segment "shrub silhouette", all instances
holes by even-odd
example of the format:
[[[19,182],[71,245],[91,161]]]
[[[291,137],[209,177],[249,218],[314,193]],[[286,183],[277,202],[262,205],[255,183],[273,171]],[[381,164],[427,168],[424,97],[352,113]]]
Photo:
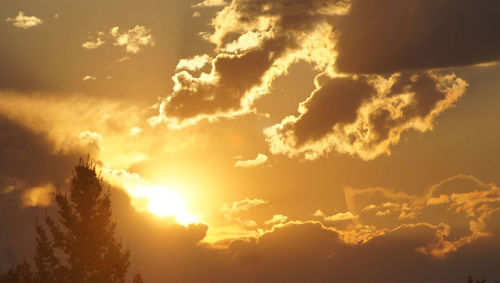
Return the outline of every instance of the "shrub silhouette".
[[[88,161],[84,163],[81,158],[78,164],[75,168],[68,193],[56,190],[55,198],[58,208],[59,222],[49,216],[45,218],[49,233],[37,222],[35,227],[37,235],[36,252],[34,259],[36,272],[32,273],[29,265],[26,261],[0,275],[0,282],[23,282],[57,283],[61,282],[76,283],[120,283],[125,282],[125,277],[130,263],[129,259],[130,253],[115,236],[116,223],[112,220],[111,201],[111,195],[109,189],[104,189],[102,178],[96,172],[95,165]],[[141,275],[137,273],[133,278],[133,282],[143,282]]]

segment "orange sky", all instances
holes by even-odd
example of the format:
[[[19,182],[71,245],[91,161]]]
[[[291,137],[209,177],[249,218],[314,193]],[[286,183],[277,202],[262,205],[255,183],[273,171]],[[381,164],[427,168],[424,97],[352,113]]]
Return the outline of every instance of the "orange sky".
[[[147,282],[330,282],[334,280],[350,282],[457,282],[471,275],[499,280],[500,274],[494,265],[499,259],[500,155],[499,96],[500,4],[491,1],[443,0],[260,0],[82,1],[53,0],[50,4],[28,0],[0,2],[0,223],[0,270],[33,255],[35,218],[56,210],[50,196],[57,184],[64,187],[79,156],[90,155],[112,190],[119,235],[132,251],[132,267],[141,270]]]

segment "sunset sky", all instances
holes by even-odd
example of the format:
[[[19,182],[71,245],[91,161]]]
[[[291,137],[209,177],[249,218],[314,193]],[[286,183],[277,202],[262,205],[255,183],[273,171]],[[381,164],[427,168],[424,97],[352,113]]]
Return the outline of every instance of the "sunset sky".
[[[79,157],[90,156],[113,195],[113,212],[118,236],[131,251],[131,270],[141,270],[146,282],[465,282],[467,276],[500,280],[500,42],[500,1],[484,0],[142,0],[70,1],[2,0],[0,4],[0,271],[33,256],[35,244],[34,223],[46,214],[57,215],[52,193],[56,187],[65,188]]]

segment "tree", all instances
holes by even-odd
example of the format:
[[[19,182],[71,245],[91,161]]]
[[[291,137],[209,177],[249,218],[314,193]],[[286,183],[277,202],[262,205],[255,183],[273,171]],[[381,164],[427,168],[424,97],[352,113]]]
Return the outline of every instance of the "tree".
[[[103,188],[103,180],[96,172],[95,165],[89,162],[84,162],[80,159],[79,164],[75,167],[69,191],[69,195],[58,190],[55,195],[59,216],[59,224],[47,215],[46,222],[52,236],[50,240],[43,228],[38,224],[37,229],[37,250],[35,259],[40,279],[47,278],[53,282],[69,282],[80,283],[93,282],[120,283],[125,281],[125,277],[129,264],[129,251],[123,249],[121,242],[115,238],[116,223],[112,220],[110,191]],[[64,264],[55,256],[57,251],[64,255],[65,262]]]
[[[23,262],[5,272],[6,273],[0,273],[0,283],[34,283],[36,282],[30,267],[30,266],[25,259]]]
[[[58,222],[49,216],[45,217],[49,233],[37,222],[35,226],[37,236],[36,243],[36,251],[34,259],[37,272],[32,272],[29,264],[25,261],[4,273],[0,273],[0,283],[123,283],[130,264],[129,260],[130,254],[115,237],[116,224],[112,219],[110,189],[105,190],[102,179],[96,172],[95,166],[88,161],[84,163],[81,158],[74,170],[69,189],[67,192],[56,191],[55,196],[59,217]],[[133,278],[133,283],[143,283],[142,277],[138,271]]]
[[[132,283],[144,283],[143,278],[142,280],[142,276],[140,272],[137,272],[133,277]]]
[[[486,283],[487,281],[487,279],[480,280],[474,281],[472,277],[470,276],[468,276],[467,281],[467,283]],[[500,283],[500,281],[496,281],[496,283]]]
[[[36,246],[36,253],[34,259],[37,270],[36,277],[35,277],[38,282],[50,283],[63,282],[67,281],[65,274],[66,269],[61,265],[59,259],[55,256],[54,251],[54,246],[53,241],[50,240],[46,232],[41,225],[37,222],[35,227],[37,235]]]

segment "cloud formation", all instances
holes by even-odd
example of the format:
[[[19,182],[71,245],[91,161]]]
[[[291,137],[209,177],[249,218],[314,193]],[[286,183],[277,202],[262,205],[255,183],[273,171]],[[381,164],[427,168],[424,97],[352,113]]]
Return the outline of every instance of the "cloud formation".
[[[135,27],[125,31],[120,31],[120,26],[115,26],[111,28],[107,32],[103,31],[97,32],[97,35],[82,43],[82,48],[92,50],[90,49],[95,49],[105,44],[108,38],[112,42],[114,46],[124,46],[127,53],[136,54],[142,52],[143,49],[148,46],[153,47],[155,46],[155,41],[151,32],[151,29],[149,29],[144,26],[136,25]]]
[[[105,35],[105,33],[103,32],[98,32],[98,34],[97,38],[93,39],[90,40],[82,43],[82,47],[85,49],[94,49],[99,47],[105,44],[105,42],[103,38]]]
[[[299,105],[299,116],[287,116],[279,123],[264,130],[271,153],[314,160],[332,151],[356,156],[364,160],[371,160],[383,154],[390,154],[390,147],[398,143],[404,133],[410,130],[425,132],[433,130],[438,116],[453,105],[465,92],[468,83],[450,72],[435,70],[497,61],[497,32],[486,23],[498,21],[492,12],[498,10],[500,5],[487,0],[472,4],[467,1],[422,1],[415,3],[385,0],[379,5],[366,0],[249,1],[234,0],[223,4],[212,20],[213,32],[204,34],[206,40],[216,45],[215,55],[204,54],[180,61],[175,75],[173,92],[158,105],[159,114],[148,119],[151,125],[166,124],[172,128],[180,128],[205,120],[214,121],[220,118],[240,116],[249,113],[259,113],[253,103],[270,92],[275,79],[286,74],[290,65],[301,61],[313,64],[318,73],[315,82],[316,88],[306,100]],[[449,32],[455,24],[466,34],[458,40],[459,48],[454,48],[456,33]],[[212,1],[203,1],[195,7],[211,6]],[[469,8],[478,13],[465,20]],[[373,19],[374,25],[366,25],[367,20]],[[480,14],[489,21],[482,22]],[[492,43],[484,48],[484,41]]]
[[[324,221],[331,222],[341,221],[348,220],[352,220],[356,218],[357,217],[350,212],[341,212],[334,214],[330,216],[324,214],[321,210],[317,210],[313,215],[317,217],[321,217]]]
[[[235,163],[235,167],[244,168],[251,168],[259,166],[264,164],[268,161],[268,157],[264,154],[260,154],[260,152],[255,159],[247,160],[239,160]]]
[[[89,75],[87,75],[83,77],[82,80],[83,81],[91,81],[96,80],[96,77]]]
[[[269,92],[274,80],[287,72],[288,67],[293,63],[302,60],[315,63],[324,70],[333,63],[323,55],[333,53],[333,44],[330,39],[334,36],[330,26],[324,20],[324,14],[332,12],[316,7],[314,15],[307,15],[306,10],[294,9],[290,15],[279,17],[285,7],[272,1],[266,5],[249,1],[233,1],[222,9],[211,21],[216,31],[205,35],[206,39],[217,45],[217,54],[207,61],[209,72],[196,73],[191,71],[181,70],[173,76],[174,84],[173,93],[162,102],[159,108],[159,114],[150,119],[151,124],[165,123],[173,128],[187,126],[203,120],[214,120],[224,117],[232,117],[254,112],[253,102]],[[249,4],[253,9],[245,7]],[[306,9],[308,5],[299,7]],[[228,41],[229,37],[235,38]]]
[[[50,183],[45,185],[31,188],[23,193],[22,198],[22,206],[38,206],[45,207],[51,204],[52,197],[55,191],[55,188],[53,184]]]
[[[224,6],[228,4],[229,3],[224,0],[205,0],[197,4],[196,4],[192,6],[198,8],[203,7],[219,7]]]
[[[226,204],[226,203],[221,207],[220,211],[224,214],[226,218],[232,218],[233,216],[242,212],[248,211],[250,209],[254,207],[266,204],[268,201],[261,199],[254,198],[256,199],[245,198],[247,199],[233,202],[231,205]]]
[[[470,275],[495,279],[498,275],[499,245],[500,189],[494,184],[485,183],[472,176],[458,175],[446,179],[430,187],[425,195],[416,196],[395,192],[384,188],[346,189],[346,201],[349,212],[358,217],[344,220],[352,224],[339,227],[332,221],[294,220],[282,215],[273,215],[270,220],[247,229],[263,229],[258,233],[234,234],[232,239],[223,246],[204,243],[209,227],[203,224],[185,226],[164,224],[140,214],[131,206],[128,197],[119,191],[113,191],[120,232],[130,246],[146,280],[182,282],[329,282],[334,281],[363,282],[376,280],[382,282],[458,282]],[[245,199],[225,206],[224,212],[241,213],[269,202],[259,199]],[[429,205],[428,200],[447,194],[451,202]],[[413,218],[399,218],[404,209],[412,209],[415,213]],[[389,214],[377,216],[376,211],[391,210]],[[162,268],[158,269],[154,263],[162,262]],[[7,260],[6,255],[0,254],[0,260]],[[347,212],[333,215],[348,215]]]
[[[43,20],[35,16],[29,16],[25,15],[22,11],[19,11],[18,15],[14,18],[7,18],[6,20],[7,22],[11,22],[15,27],[26,29],[34,27],[43,23]]]
[[[500,60],[500,31],[494,27],[500,25],[500,19],[496,16],[500,11],[500,3],[486,0],[473,1],[461,0],[448,0],[442,1],[422,0],[418,1],[406,0],[384,0],[375,2],[368,0],[352,0],[350,14],[340,18],[335,23],[340,31],[337,44],[338,56],[336,64],[339,71],[353,73],[386,73],[399,72],[403,70],[420,70],[472,65]]]
[[[441,75],[433,73],[405,73],[394,75],[387,79],[377,76],[346,77],[329,79],[315,90],[310,97],[299,106],[299,116],[288,116],[279,124],[264,130],[272,154],[286,154],[292,157],[299,156],[313,160],[333,150],[357,156],[364,160],[371,160],[382,154],[390,154],[390,146],[399,142],[402,134],[411,129],[425,132],[433,129],[436,117],[451,106],[464,94],[467,84],[453,75]]]
[[[141,52],[143,48],[149,46],[153,47],[156,44],[151,33],[151,30],[145,27],[140,25],[136,25],[135,27],[121,33],[118,26],[111,28],[109,32],[115,39],[114,45],[119,46],[125,46],[126,52],[134,54]]]

